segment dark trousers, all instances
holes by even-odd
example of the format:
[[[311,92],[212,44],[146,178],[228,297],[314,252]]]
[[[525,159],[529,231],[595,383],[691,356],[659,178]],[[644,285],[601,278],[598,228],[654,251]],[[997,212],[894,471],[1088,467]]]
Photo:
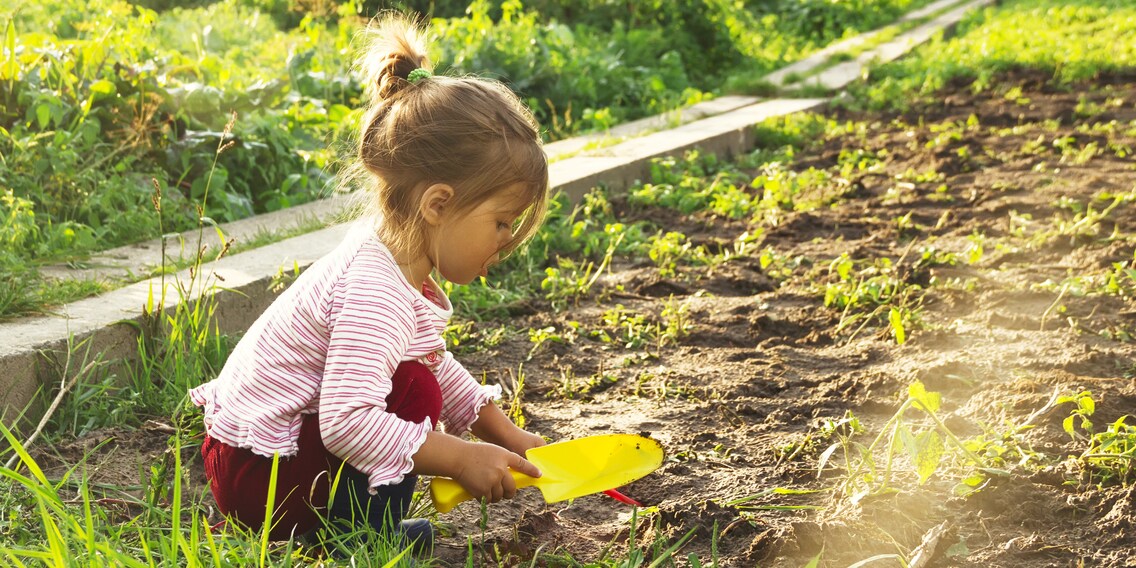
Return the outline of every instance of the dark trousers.
[[[307,533],[321,526],[321,517],[327,519],[331,526],[350,531],[367,524],[378,530],[396,525],[408,513],[417,475],[407,475],[401,483],[377,487],[377,495],[368,492],[368,477],[327,450],[320,435],[318,414],[303,416],[297,455],[279,458],[270,539],[281,540]],[[206,475],[220,512],[254,530],[260,530],[263,526],[273,460],[218,441],[206,434],[202,447]],[[432,425],[436,425],[442,406],[441,392],[436,379],[427,367],[417,362],[403,362],[396,370],[392,379],[392,390],[387,398],[387,410],[408,421],[419,422],[429,417]],[[334,499],[329,498],[338,475]]]

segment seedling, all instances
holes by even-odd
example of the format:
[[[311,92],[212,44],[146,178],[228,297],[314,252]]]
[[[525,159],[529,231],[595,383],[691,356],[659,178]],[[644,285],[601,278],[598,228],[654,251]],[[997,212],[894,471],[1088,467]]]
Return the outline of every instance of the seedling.
[[[556,387],[548,393],[548,397],[559,396],[569,399],[587,399],[596,393],[606,390],[617,383],[620,378],[616,375],[606,372],[601,360],[600,368],[595,374],[583,379],[576,376],[573,368],[569,365],[561,366],[560,371],[560,379]]]
[[[509,397],[509,401],[506,414],[513,423],[520,428],[525,428],[526,420],[523,408],[523,396],[526,376],[523,370],[523,363],[518,365],[517,372],[515,376],[509,373],[510,381],[503,381],[503,385]]]
[[[621,303],[604,312],[601,317],[602,328],[590,331],[589,336],[594,339],[606,343],[616,343],[627,349],[636,349],[654,342],[659,335],[659,326],[648,321],[645,316],[628,310]]]
[[[800,257],[791,258],[781,254],[771,247],[766,247],[759,256],[759,266],[765,273],[769,277],[779,281],[784,281],[791,277],[796,268],[807,262],[806,258]]]
[[[565,343],[569,343],[573,342],[580,324],[577,322],[569,322],[568,327],[568,332],[565,334],[560,333],[555,326],[550,326],[542,328],[529,330],[529,339],[534,344],[525,360],[531,360],[535,353],[547,342]]]
[[[652,238],[650,242],[648,253],[649,257],[658,266],[660,276],[665,278],[677,276],[678,264],[696,263],[707,264],[709,257],[704,247],[694,247],[682,233],[672,231]]]
[[[688,301],[679,302],[672,296],[665,302],[661,317],[662,321],[657,335],[659,348],[667,344],[677,342],[688,334],[693,325],[687,316]]]
[[[900,277],[897,266],[888,258],[881,258],[870,264],[853,261],[846,252],[831,262],[828,269],[830,276],[835,276],[835,281],[824,285],[824,306],[841,309],[841,317],[836,329],[838,333],[858,323],[849,340],[853,338],[866,326],[873,322],[886,321],[897,342],[901,344],[906,341],[907,331],[917,321],[923,294],[922,286],[908,283]]]
[[[987,463],[954,435],[939,418],[940,394],[926,391],[921,382],[915,381],[907,390],[907,397],[895,414],[885,423],[877,437],[866,447],[854,440],[844,438],[830,445],[818,458],[817,475],[821,476],[836,451],[842,450],[847,474],[838,489],[854,504],[867,496],[890,490],[893,473],[893,462],[898,453],[905,454],[919,483],[926,483],[939,468],[944,456],[950,452],[976,468],[987,468]],[[910,414],[913,410],[931,421],[930,429],[915,423]],[[881,466],[876,454],[879,449],[884,449],[884,461]]]
[[[1076,429],[1078,427],[1091,433],[1093,429],[1093,423],[1089,418],[1095,411],[1095,401],[1089,391],[1082,391],[1075,394],[1059,396],[1057,400],[1057,404],[1071,403],[1075,405],[1069,416],[1063,420],[1062,425],[1064,430],[1072,439],[1076,440],[1079,434]]]
[[[1091,479],[1095,477],[1099,484],[1118,483],[1124,486],[1129,484],[1136,469],[1136,426],[1125,423],[1131,416],[1125,415],[1112,422],[1105,431],[1091,435],[1089,446],[1079,457],[1079,461]]]
[[[569,302],[575,304],[582,297],[588,294],[592,287],[605,270],[609,267],[616,249],[622,240],[623,233],[610,243],[598,267],[594,262],[588,261],[580,263],[564,257],[557,257],[558,267],[550,267],[545,270],[546,276],[541,283],[541,289],[547,290],[546,298],[550,300],[554,310],[559,310],[565,308]]]
[[[985,252],[986,236],[982,233],[976,231],[967,237],[970,244],[965,252],[967,263],[971,265],[977,264],[983,257]]]
[[[864,429],[858,418],[850,411],[846,411],[841,419],[825,418],[819,427],[807,433],[802,440],[785,445],[777,450],[778,463],[789,462],[803,455],[814,453],[821,445],[829,442],[833,437],[837,437],[843,446],[847,446],[853,436],[863,433]]]

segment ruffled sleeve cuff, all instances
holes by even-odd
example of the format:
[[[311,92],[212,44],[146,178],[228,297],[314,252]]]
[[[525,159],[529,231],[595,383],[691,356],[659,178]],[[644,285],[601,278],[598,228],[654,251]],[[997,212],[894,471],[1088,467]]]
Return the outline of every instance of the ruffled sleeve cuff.
[[[464,412],[454,412],[443,421],[446,433],[460,435],[470,431],[472,425],[476,420],[480,411],[484,406],[492,401],[499,400],[502,394],[502,388],[498,385],[478,385],[478,389],[472,394],[471,403],[466,408]]]
[[[212,389],[213,383],[209,382],[192,389],[189,392],[189,398],[194,405],[200,407],[207,407],[207,404],[211,402],[213,398],[213,394]]]
[[[369,481],[369,492],[373,495],[377,493],[377,487],[401,483],[407,474],[413,472],[414,464],[413,457],[425,442],[428,434],[432,429],[429,418],[426,418],[422,423],[418,424],[408,433],[398,449],[398,455],[393,458],[394,463],[388,465],[370,473],[368,477]]]

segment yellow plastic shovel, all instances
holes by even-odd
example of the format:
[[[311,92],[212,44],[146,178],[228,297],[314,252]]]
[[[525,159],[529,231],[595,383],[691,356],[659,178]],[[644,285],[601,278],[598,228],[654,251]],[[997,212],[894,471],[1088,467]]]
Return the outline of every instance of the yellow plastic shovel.
[[[664,458],[664,450],[657,441],[643,436],[628,434],[606,434],[554,443],[528,450],[525,457],[542,471],[542,477],[535,478],[516,472],[512,472],[517,487],[538,486],[547,502],[556,502],[613,489],[639,479],[660,467]],[[445,514],[459,503],[474,498],[454,480],[442,477],[434,477],[430,485],[431,497],[437,510]]]

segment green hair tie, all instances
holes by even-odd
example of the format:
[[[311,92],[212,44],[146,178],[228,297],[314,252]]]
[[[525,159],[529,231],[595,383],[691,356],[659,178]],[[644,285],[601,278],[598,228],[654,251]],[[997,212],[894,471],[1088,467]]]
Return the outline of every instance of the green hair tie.
[[[407,77],[408,82],[412,83],[416,83],[421,80],[433,76],[430,70],[423,68],[417,68],[410,72]]]

